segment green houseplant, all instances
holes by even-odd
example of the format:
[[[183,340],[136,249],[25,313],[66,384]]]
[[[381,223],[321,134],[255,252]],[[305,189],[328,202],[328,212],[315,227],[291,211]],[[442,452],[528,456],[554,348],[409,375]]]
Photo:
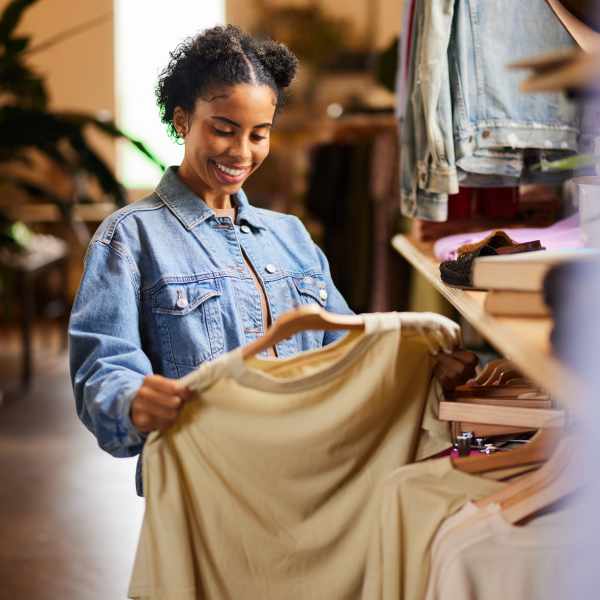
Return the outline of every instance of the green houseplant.
[[[54,111],[49,108],[47,89],[43,78],[27,63],[30,56],[98,24],[97,19],[55,36],[49,41],[33,46],[30,37],[17,35],[16,29],[25,11],[39,0],[11,0],[0,15],[0,184],[6,188],[16,188],[25,193],[25,197],[52,203],[58,207],[65,222],[72,224],[73,207],[80,203],[93,202],[94,198],[87,191],[92,188],[85,182],[93,182],[100,190],[104,201],[110,199],[117,207],[126,204],[126,192],[104,160],[86,139],[86,130],[94,129],[109,137],[126,139],[149,160],[164,170],[164,166],[142,142],[127,135],[111,121],[99,119],[94,115],[77,112]],[[35,170],[35,163],[32,159],[34,154],[40,155],[63,175],[72,178],[74,193],[64,196],[49,186],[45,186],[34,178],[22,175],[23,169],[10,168],[21,164]],[[9,233],[14,229],[5,214],[0,220],[0,245],[13,243],[17,249],[23,243]]]

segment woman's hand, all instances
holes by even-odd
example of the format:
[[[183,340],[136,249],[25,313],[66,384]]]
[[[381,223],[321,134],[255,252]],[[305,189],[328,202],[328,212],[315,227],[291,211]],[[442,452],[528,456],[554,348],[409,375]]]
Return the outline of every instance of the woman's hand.
[[[457,350],[449,354],[439,354],[435,370],[435,375],[445,391],[451,391],[458,386],[463,384],[474,376],[476,367],[478,363],[478,358],[474,353],[464,350]]]
[[[134,426],[141,432],[149,432],[157,429],[163,431],[171,426],[175,421],[185,401],[191,397],[192,392],[174,380],[158,375],[150,375],[145,377],[144,381],[133,400],[131,407],[131,420]]]

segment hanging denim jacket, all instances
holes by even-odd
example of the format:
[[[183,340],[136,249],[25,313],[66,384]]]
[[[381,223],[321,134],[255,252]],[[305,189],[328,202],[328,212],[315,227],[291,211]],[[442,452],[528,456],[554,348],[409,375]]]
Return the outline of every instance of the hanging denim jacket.
[[[411,87],[407,109],[401,128],[401,202],[403,213],[412,217],[441,221],[446,220],[448,194],[457,193],[459,184],[476,187],[517,185],[521,182],[544,181],[544,177],[524,172],[524,151],[533,149],[551,156],[577,150],[579,115],[577,107],[559,94],[525,95],[518,90],[520,80],[526,75],[508,70],[505,65],[521,58],[572,46],[574,42],[544,0],[492,2],[485,0],[445,0],[438,2],[416,0],[411,49],[412,62],[409,77]]]
[[[572,47],[574,42],[545,0],[491,2],[484,0],[461,0],[456,3],[453,33],[449,49],[450,74],[453,103],[454,135],[457,165],[466,172],[472,173],[504,175],[519,178],[523,167],[521,149],[534,148],[545,150],[577,151],[580,122],[579,108],[560,93],[538,94],[525,94],[519,90],[520,83],[528,74],[509,69],[505,65],[520,59]]]
[[[112,214],[102,223],[88,247],[84,271],[71,315],[69,326],[71,376],[79,417],[105,450],[117,457],[135,456],[141,452],[145,437],[130,423],[130,405],[145,376],[154,373],[177,379],[205,362],[261,336],[264,332],[260,297],[243,256],[251,263],[265,293],[272,320],[297,305],[316,304],[334,313],[352,313],[332,282],[327,261],[297,217],[252,207],[241,190],[233,199],[238,211],[235,224],[229,217],[219,217],[180,180],[174,167],[168,169],[153,194]],[[284,357],[305,350],[318,348],[340,337],[344,332],[304,331],[277,344],[277,355]],[[138,469],[138,491],[142,488]]]

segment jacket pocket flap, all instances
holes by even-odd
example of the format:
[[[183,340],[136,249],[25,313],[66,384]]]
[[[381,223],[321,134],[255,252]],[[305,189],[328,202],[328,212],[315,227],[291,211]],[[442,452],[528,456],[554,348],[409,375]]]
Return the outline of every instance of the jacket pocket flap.
[[[299,277],[293,277],[294,283],[299,293],[304,296],[307,296],[313,299],[322,306],[325,306],[327,300],[328,294],[324,280],[320,276],[310,275],[309,276]]]
[[[221,292],[216,286],[215,282],[211,280],[191,283],[174,283],[165,285],[156,292],[153,298],[152,305],[153,312],[161,314],[179,315],[182,316],[187,314],[196,309],[206,301],[214,297],[221,296]]]

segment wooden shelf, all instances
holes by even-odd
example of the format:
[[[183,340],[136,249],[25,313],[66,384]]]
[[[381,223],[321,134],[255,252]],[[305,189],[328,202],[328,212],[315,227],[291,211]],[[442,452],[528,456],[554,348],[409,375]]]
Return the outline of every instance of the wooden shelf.
[[[549,338],[553,321],[549,318],[538,318],[498,317],[487,313],[484,309],[485,291],[466,291],[450,287],[441,281],[439,270],[439,264],[434,257],[431,245],[419,243],[404,235],[396,235],[392,241],[393,247],[439,291],[483,337],[503,355],[512,360],[527,377],[553,395],[563,407],[576,410],[579,405],[582,392],[581,384],[574,374],[552,354]]]

